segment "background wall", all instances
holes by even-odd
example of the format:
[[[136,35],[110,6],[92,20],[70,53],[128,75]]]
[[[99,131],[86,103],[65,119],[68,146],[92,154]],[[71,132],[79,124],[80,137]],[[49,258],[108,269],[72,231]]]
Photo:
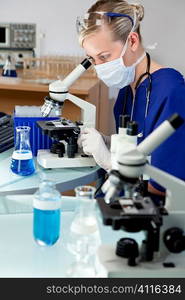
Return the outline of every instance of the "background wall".
[[[36,52],[38,55],[53,54],[69,54],[73,55],[84,54],[78,44],[75,24],[76,16],[84,13],[87,9],[95,0],[45,0],[0,0],[0,22],[32,22],[37,24],[37,47]],[[142,23],[141,29],[145,46],[152,46],[157,42],[157,46],[155,50],[150,50],[152,57],[156,59],[161,63],[165,65],[171,66],[176,68],[185,74],[185,20],[184,16],[185,8],[185,0],[139,0],[145,6],[145,17]],[[134,0],[131,2],[139,2]]]
[[[41,55],[48,54],[74,54],[83,53],[78,43],[76,28],[76,17],[85,13],[88,8],[93,2],[92,0],[22,0],[0,0],[0,22],[28,22],[37,24],[37,47],[36,52]]]

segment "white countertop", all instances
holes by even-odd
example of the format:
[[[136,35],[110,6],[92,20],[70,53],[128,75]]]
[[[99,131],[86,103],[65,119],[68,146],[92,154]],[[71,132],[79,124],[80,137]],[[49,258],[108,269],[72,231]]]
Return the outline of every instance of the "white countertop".
[[[70,264],[74,261],[74,257],[67,249],[66,245],[69,232],[70,224],[72,220],[76,201],[75,197],[62,197],[61,228],[61,235],[56,244],[50,247],[42,247],[37,245],[33,238],[32,228],[33,226],[32,199],[32,195],[18,195],[14,196],[10,195],[1,197],[0,213],[0,277],[66,277],[66,271]],[[117,240],[124,236],[124,232],[120,230],[114,232],[110,226],[104,226],[100,217],[98,217],[101,237],[104,244],[116,244]],[[135,234],[135,235],[140,241],[143,237],[141,233]]]

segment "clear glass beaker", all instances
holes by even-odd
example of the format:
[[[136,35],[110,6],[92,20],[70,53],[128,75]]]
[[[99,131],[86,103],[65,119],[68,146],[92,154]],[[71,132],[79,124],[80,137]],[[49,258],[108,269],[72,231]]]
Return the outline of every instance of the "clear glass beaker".
[[[75,188],[76,196],[76,200],[79,204],[74,214],[74,217],[70,227],[70,231],[67,245],[68,249],[75,257],[75,262],[68,268],[67,273],[67,277],[96,277],[96,271],[94,265],[94,257],[98,247],[100,244],[100,236],[99,231],[98,224],[95,212],[95,201],[94,196],[95,192],[95,188],[91,186],[80,186]]]
[[[10,167],[12,171],[16,174],[23,176],[31,175],[31,174],[35,172],[35,166],[33,158],[33,156],[30,145],[30,127],[28,126],[19,126],[17,127],[16,128],[16,142],[13,154],[12,155],[11,163]]]

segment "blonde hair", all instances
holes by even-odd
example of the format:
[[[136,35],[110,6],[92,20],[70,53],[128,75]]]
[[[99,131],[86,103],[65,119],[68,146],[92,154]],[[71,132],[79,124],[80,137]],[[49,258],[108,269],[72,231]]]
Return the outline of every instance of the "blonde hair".
[[[130,4],[124,0],[99,0],[89,8],[88,13],[97,12],[111,12],[125,14],[129,15],[132,19],[136,18],[134,31],[138,33],[140,41],[142,40],[140,32],[140,23],[144,17],[144,7],[139,4]],[[133,25],[130,19],[126,17],[111,17],[111,22],[107,24],[113,34],[113,40],[119,40],[125,42],[133,26]],[[79,36],[79,42],[82,47],[85,38],[91,34],[100,30],[101,26],[97,25],[93,20],[91,16],[88,20],[88,25],[86,29],[82,29]]]

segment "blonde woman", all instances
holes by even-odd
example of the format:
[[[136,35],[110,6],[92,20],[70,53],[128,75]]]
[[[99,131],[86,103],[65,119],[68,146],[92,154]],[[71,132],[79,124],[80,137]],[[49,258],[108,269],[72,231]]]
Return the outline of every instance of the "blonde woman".
[[[118,97],[114,108],[114,112],[116,127],[118,130],[119,114],[129,114],[132,120],[138,122],[139,126],[139,131],[138,144],[166,119],[176,112],[185,118],[185,85],[183,77],[179,72],[174,69],[163,66],[152,60],[149,54],[145,52],[142,42],[142,38],[140,32],[140,24],[144,16],[144,10],[143,6],[130,4],[126,1],[120,0],[99,0],[88,10],[88,14],[82,18],[78,18],[77,21],[80,42],[86,53],[92,60],[98,76],[106,85],[116,87],[120,89]],[[151,164],[171,174],[184,180],[185,178],[185,128],[184,126],[176,131],[177,132],[161,145],[152,153]],[[111,167],[110,158],[110,152],[106,144],[106,138],[93,128],[85,129],[81,136],[82,146],[85,153],[93,155],[97,163],[103,168],[108,171]],[[151,179],[148,183],[148,191],[158,195],[165,195],[165,189]]]

